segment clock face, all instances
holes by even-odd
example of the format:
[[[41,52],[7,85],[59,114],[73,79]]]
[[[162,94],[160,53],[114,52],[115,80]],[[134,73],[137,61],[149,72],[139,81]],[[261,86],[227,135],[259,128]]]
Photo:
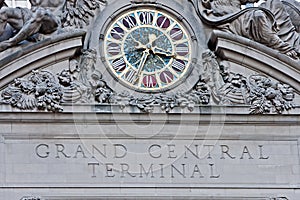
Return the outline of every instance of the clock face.
[[[110,71],[124,86],[143,92],[152,92],[163,91],[171,88],[182,82],[182,79],[187,76],[191,63],[191,41],[187,31],[175,18],[164,12],[152,9],[141,9],[128,12],[116,18],[106,33],[105,37],[104,46],[105,59],[108,65]]]

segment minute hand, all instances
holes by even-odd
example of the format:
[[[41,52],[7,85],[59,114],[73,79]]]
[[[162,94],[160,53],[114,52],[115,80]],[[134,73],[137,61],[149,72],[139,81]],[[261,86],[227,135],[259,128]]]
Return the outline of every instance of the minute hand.
[[[138,79],[137,79],[138,81],[141,72],[147,59],[149,55],[149,49],[148,49],[144,51],[139,65],[138,68],[138,72],[137,73]]]

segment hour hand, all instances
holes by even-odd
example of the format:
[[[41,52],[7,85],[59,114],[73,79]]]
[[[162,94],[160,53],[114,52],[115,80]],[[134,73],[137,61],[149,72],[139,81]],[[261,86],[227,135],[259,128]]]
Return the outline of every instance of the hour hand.
[[[158,47],[154,47],[153,46],[152,51],[154,54],[158,54],[163,55],[169,57],[174,57],[175,59],[175,55],[170,52]]]
[[[146,45],[142,44],[141,42],[137,40],[131,35],[132,40],[139,45],[134,46],[136,47],[134,48],[138,50],[141,49],[146,49]]]

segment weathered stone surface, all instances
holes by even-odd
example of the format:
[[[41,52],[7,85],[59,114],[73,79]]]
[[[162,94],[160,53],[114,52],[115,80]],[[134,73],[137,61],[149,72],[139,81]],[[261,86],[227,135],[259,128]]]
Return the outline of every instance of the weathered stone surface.
[[[186,0],[112,0],[106,1],[90,0],[66,1],[62,26],[69,26],[34,42],[25,42],[0,54],[0,94],[7,104],[0,103],[0,199],[45,200],[160,199],[225,200],[298,200],[300,196],[299,134],[300,126],[300,107],[299,62],[267,46],[240,36],[214,30],[216,24],[206,25],[192,3]],[[114,21],[132,12],[136,18],[140,13],[133,11],[146,8],[151,11],[162,10],[178,22],[178,26],[168,28],[177,34],[168,36],[170,41],[181,33],[176,28],[185,26],[191,46],[191,71],[177,86],[163,92],[143,93],[121,84],[117,76],[112,76],[105,55],[108,47],[104,46],[104,36],[109,36],[112,24],[130,29],[129,21]],[[151,52],[157,44],[150,44],[150,32],[139,50],[141,55],[147,50],[153,56],[159,56]],[[292,22],[297,28],[297,10],[285,3]],[[140,24],[150,22],[153,18],[136,19]],[[54,85],[63,95],[57,95],[51,90]],[[175,58],[167,58],[169,53],[162,53],[162,61]],[[53,107],[60,108],[58,112],[51,112]],[[37,109],[42,97],[42,109]],[[174,45],[185,42],[179,39]],[[166,30],[159,29],[163,35]]]

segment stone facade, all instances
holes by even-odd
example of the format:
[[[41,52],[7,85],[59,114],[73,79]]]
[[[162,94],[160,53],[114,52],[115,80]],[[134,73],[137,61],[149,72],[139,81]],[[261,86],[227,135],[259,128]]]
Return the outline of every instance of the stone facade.
[[[28,10],[29,16],[23,27],[17,28],[8,20],[4,33],[0,37],[0,162],[0,199],[49,200],[154,199],[231,200],[298,200],[300,196],[299,132],[300,110],[300,65],[298,47],[299,28],[297,22],[300,5],[292,0],[267,2],[280,10],[284,6],[289,28],[286,33],[293,36],[293,45],[280,34],[286,27],[274,33],[282,46],[267,44],[250,35],[234,33],[225,28],[238,22],[244,24],[249,20],[257,20],[257,13],[265,20],[279,24],[282,16],[273,15],[266,7],[239,9],[225,1],[169,0],[79,0],[39,4],[31,1],[32,5],[42,12],[47,6],[50,18],[40,17],[35,9]],[[57,18],[56,28],[46,33],[43,28]],[[251,31],[264,35],[266,29],[252,27]],[[11,14],[7,8],[1,8],[2,16]]]

